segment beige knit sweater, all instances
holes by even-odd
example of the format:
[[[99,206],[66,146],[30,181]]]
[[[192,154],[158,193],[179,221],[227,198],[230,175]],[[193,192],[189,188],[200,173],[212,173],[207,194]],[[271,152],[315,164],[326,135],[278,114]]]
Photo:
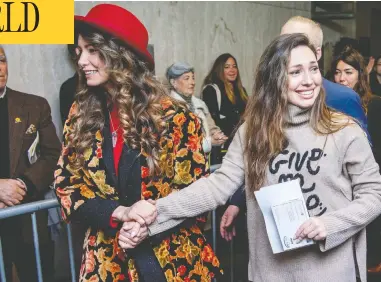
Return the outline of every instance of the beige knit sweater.
[[[265,228],[263,216],[253,195],[246,186],[248,234],[249,238],[250,264],[249,274],[254,282],[288,282],[293,281],[302,282],[352,282],[356,281],[355,264],[358,264],[361,281],[366,281],[366,240],[364,227],[381,213],[381,176],[365,134],[357,124],[351,124],[338,132],[328,136],[317,135],[309,126],[309,112],[290,105],[289,110],[289,126],[286,132],[289,143],[286,149],[273,160],[269,164],[265,186],[299,178],[310,216],[320,216],[326,227],[328,234],[327,238],[316,245],[275,255],[272,252]],[[245,165],[243,157],[243,148],[246,126],[242,125],[230,146],[221,168],[207,178],[200,179],[185,189],[170,195],[157,201],[158,215],[157,221],[150,228],[150,234],[156,234],[178,224],[186,217],[193,217],[225,203],[228,199],[245,181]]]

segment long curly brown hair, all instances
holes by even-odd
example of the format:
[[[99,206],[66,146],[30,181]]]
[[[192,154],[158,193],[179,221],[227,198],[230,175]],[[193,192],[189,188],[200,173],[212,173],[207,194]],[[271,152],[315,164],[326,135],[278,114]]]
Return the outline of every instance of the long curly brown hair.
[[[359,94],[361,101],[362,106],[366,114],[367,113],[368,105],[372,97],[372,94],[368,80],[368,73],[367,73],[365,61],[362,55],[356,50],[349,46],[348,46],[337,56],[333,60],[331,66],[331,72],[334,77],[338,63],[341,61],[353,67],[358,73],[358,80],[353,89],[357,93]]]
[[[285,117],[288,112],[288,67],[291,51],[298,46],[307,46],[316,54],[315,49],[306,36],[302,34],[285,34],[277,37],[266,49],[261,57],[256,71],[253,92],[249,99],[243,118],[246,123],[246,137],[244,143],[244,148],[245,159],[248,171],[248,186],[251,192],[259,190],[264,183],[266,172],[270,159],[278,154],[284,149],[287,144],[287,140],[285,135],[286,123]],[[330,111],[325,103],[325,92],[321,90],[311,110],[310,126],[319,134],[327,134],[335,132],[343,128],[348,120],[346,116]]]
[[[131,148],[141,150],[146,157],[151,175],[158,175],[161,171],[159,165],[160,149],[159,137],[166,133],[165,122],[162,117],[163,111],[160,102],[164,99],[170,100],[175,107],[181,106],[169,96],[167,88],[154,77],[147,62],[138,57],[135,52],[130,49],[117,39],[86,26],[79,26],[76,33],[81,35],[86,42],[99,52],[100,57],[105,63],[109,78],[107,82],[108,91],[99,86],[93,87],[88,86],[82,70],[78,66],[79,82],[75,99],[77,108],[70,120],[73,128],[67,133],[68,146],[74,149],[78,158],[72,160],[71,165],[77,169],[84,165],[84,151],[94,143],[95,133],[99,130],[103,130],[106,118],[104,109],[113,105],[117,106],[125,143]]]

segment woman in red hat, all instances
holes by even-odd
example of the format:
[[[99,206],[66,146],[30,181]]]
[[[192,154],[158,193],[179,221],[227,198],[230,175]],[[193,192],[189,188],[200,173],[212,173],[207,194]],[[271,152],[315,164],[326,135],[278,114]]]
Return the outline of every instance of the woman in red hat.
[[[93,7],[85,17],[76,17],[77,46],[76,50],[79,79],[76,98],[64,127],[64,143],[56,174],[56,192],[61,205],[64,218],[68,221],[76,221],[88,226],[84,242],[84,250],[79,280],[84,281],[209,281],[221,272],[218,259],[203,235],[199,225],[205,218],[190,219],[164,233],[146,239],[148,234],[147,226],[156,219],[155,199],[164,197],[173,191],[181,189],[208,173],[201,143],[203,137],[201,126],[194,114],[188,111],[185,106],[171,99],[166,90],[152,75],[153,60],[147,50],[148,34],[144,26],[133,14],[118,6],[105,4]],[[118,246],[119,236],[125,236],[124,241],[123,249]]]

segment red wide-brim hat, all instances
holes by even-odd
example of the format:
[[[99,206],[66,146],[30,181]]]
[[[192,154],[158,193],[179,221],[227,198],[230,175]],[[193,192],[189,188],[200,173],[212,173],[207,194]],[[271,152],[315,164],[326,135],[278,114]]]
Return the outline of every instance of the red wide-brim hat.
[[[82,23],[87,24],[103,32],[111,35],[119,39],[134,51],[142,58],[153,65],[154,61],[147,49],[148,43],[148,33],[145,27],[137,17],[125,9],[119,6],[111,4],[100,4],[95,6],[88,12],[86,16],[75,16],[75,23]]]

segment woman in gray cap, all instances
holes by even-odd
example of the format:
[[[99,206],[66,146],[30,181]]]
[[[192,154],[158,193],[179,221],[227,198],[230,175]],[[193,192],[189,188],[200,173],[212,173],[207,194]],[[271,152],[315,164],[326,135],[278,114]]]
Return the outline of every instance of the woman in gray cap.
[[[207,106],[204,101],[194,96],[195,83],[194,68],[187,63],[179,62],[171,65],[167,70],[166,75],[171,87],[171,96],[178,100],[186,103],[190,110],[196,114],[201,121],[205,137],[202,144],[204,152],[209,153],[213,145],[221,145],[228,139],[216,124],[210,114]]]

